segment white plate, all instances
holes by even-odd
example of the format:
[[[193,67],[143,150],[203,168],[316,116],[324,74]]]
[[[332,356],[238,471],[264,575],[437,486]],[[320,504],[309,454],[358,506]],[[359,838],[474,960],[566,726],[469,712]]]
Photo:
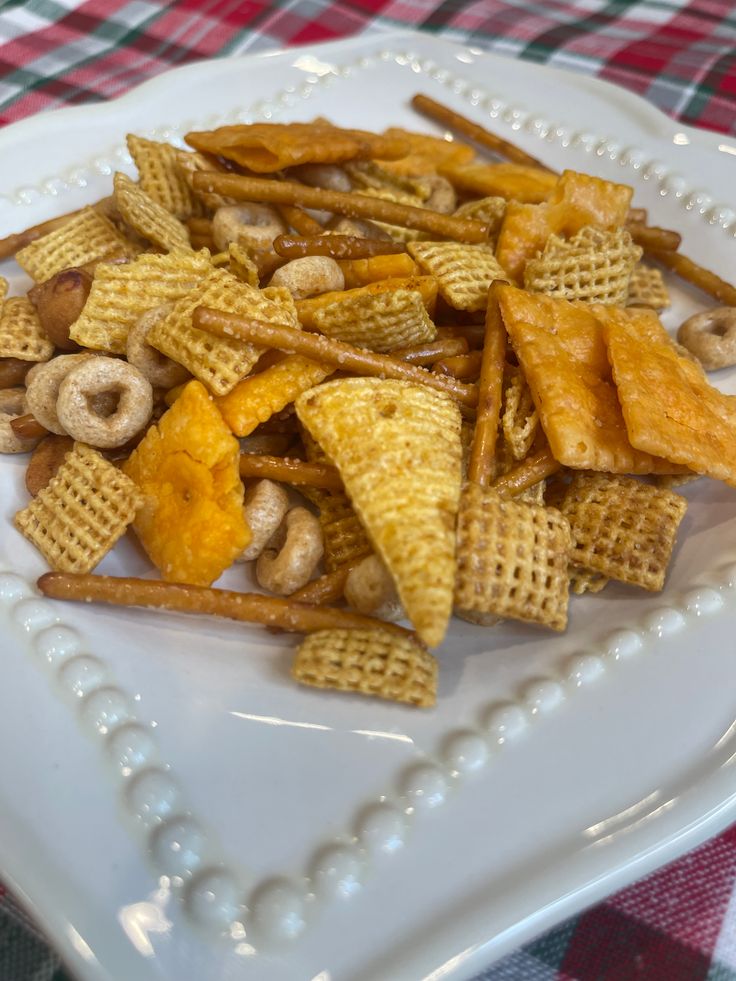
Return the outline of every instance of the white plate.
[[[488,631],[456,623],[442,649],[439,705],[432,713],[297,688],[288,678],[290,641],[235,624],[40,601],[30,585],[44,565],[10,525],[21,500],[22,460],[0,460],[4,488],[0,532],[1,686],[0,743],[0,869],[38,917],[78,978],[201,981],[220,979],[367,981],[468,976],[537,933],[715,833],[736,815],[733,766],[736,748],[732,658],[736,611],[736,492],[705,480],[685,490],[691,501],[665,592],[657,597],[618,587],[572,604],[571,629],[561,638],[519,625]],[[178,139],[189,127],[239,119],[306,119],[322,113],[341,124],[426,126],[407,107],[411,94],[421,90],[488,124],[556,167],[579,169],[634,184],[636,204],[649,206],[654,222],[683,231],[686,251],[726,277],[734,268],[736,216],[728,207],[735,145],[725,138],[684,129],[623,91],[584,78],[485,55],[422,35],[349,41],[253,58],[202,63],[163,75],[114,103],[38,116],[0,132],[0,235],[105,195],[113,169],[129,166],[122,144],[127,130]],[[105,561],[101,571],[143,573],[148,565],[128,542]],[[704,300],[680,288],[669,327]],[[24,285],[14,266],[5,265],[16,287]]]

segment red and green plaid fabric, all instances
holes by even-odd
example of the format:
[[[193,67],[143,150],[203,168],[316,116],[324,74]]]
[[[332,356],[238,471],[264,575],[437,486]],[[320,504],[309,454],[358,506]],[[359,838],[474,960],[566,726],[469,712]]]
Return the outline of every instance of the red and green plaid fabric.
[[[577,4],[543,0],[286,0],[274,3],[257,0],[49,0],[0,0],[0,125],[54,107],[109,99],[170,67],[200,59],[406,28],[425,30],[503,54],[595,75],[633,90],[676,119],[736,135],[736,4],[731,0],[581,0]],[[483,973],[483,981],[736,981],[736,827],[688,855],[542,937]],[[66,975],[36,929],[0,886],[0,981],[64,981]]]

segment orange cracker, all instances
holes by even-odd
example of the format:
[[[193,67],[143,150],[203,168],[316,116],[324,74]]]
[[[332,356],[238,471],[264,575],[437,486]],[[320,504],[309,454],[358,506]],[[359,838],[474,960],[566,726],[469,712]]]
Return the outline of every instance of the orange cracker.
[[[445,177],[460,191],[480,197],[501,197],[507,200],[529,203],[539,203],[546,200],[555,188],[557,181],[557,175],[541,169],[521,164],[504,162],[496,163],[439,164],[439,173]]]
[[[302,392],[318,384],[335,370],[332,366],[321,364],[298,355],[287,355],[282,361],[240,381],[231,392],[217,399],[217,404],[225,420],[237,436],[244,437],[248,435],[261,424],[286,407]]]
[[[543,250],[550,235],[555,234],[563,238],[569,238],[588,225],[610,231],[625,224],[632,193],[632,188],[568,170],[560,177],[548,200],[537,205],[509,202],[498,237],[496,256],[506,272],[517,281],[521,281],[526,263]]]
[[[188,383],[175,403],[149,431],[122,467],[143,494],[145,501],[133,525],[147,553],[166,581],[209,586],[228,567],[250,542],[251,535],[243,513],[243,489],[238,470],[240,451],[238,441],[229,430],[205,388],[197,380]]]
[[[629,439],[639,450],[657,454],[696,473],[710,476],[736,486],[736,397],[724,394],[710,385],[701,367],[678,354],[653,310],[617,311],[618,316],[611,315],[602,327]]]
[[[528,383],[553,455],[562,464],[573,468],[618,473],[654,473],[672,471],[671,464],[631,445],[607,357],[602,330],[602,318],[613,308],[570,302],[562,299],[530,294],[510,286],[500,285],[497,294],[505,325]]]

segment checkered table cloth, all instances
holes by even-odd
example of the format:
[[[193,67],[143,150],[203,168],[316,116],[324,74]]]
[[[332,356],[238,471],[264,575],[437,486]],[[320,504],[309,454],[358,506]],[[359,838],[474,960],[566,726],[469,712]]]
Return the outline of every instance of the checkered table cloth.
[[[0,125],[61,105],[86,103],[114,97],[165,69],[206,57],[243,53],[409,27],[421,29],[513,57],[551,64],[612,81],[636,92],[684,122],[736,135],[736,6],[729,0],[580,0],[577,4],[546,0],[499,2],[495,0],[286,0],[273,4],[259,0],[93,0],[81,3],[68,0],[0,1]],[[481,978],[490,981],[736,981],[736,831],[734,827],[683,858],[552,931],[488,970]],[[0,885],[0,981],[68,981],[68,977],[37,929]]]

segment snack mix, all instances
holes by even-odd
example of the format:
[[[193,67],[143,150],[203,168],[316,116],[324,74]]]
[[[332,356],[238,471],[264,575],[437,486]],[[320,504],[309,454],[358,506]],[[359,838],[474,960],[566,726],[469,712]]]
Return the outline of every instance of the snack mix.
[[[0,453],[29,454],[26,503],[14,523],[51,567],[38,584],[50,596],[218,615],[306,634],[295,654],[291,676],[300,684],[370,695],[424,708],[436,703],[439,647],[454,615],[485,629],[507,618],[560,632],[567,627],[570,595],[601,591],[611,580],[651,592],[662,590],[687,502],[676,486],[701,474],[736,487],[736,400],[711,385],[705,370],[736,363],[736,290],[680,253],[677,233],[648,226],[645,212],[631,207],[632,188],[568,169],[560,174],[427,97],[416,96],[413,107],[469,142],[391,128],[380,134],[341,128],[327,122],[242,124],[187,135],[185,148],[128,135],[136,175],[114,174],[110,197],[0,240],[0,259],[14,259],[34,283],[26,295],[12,296],[0,278]],[[687,279],[719,303],[683,324],[676,342],[658,321],[674,274]],[[94,576],[94,568],[129,530],[160,575],[157,580]],[[232,579],[249,563],[263,593],[217,589],[212,584],[232,566]]]

